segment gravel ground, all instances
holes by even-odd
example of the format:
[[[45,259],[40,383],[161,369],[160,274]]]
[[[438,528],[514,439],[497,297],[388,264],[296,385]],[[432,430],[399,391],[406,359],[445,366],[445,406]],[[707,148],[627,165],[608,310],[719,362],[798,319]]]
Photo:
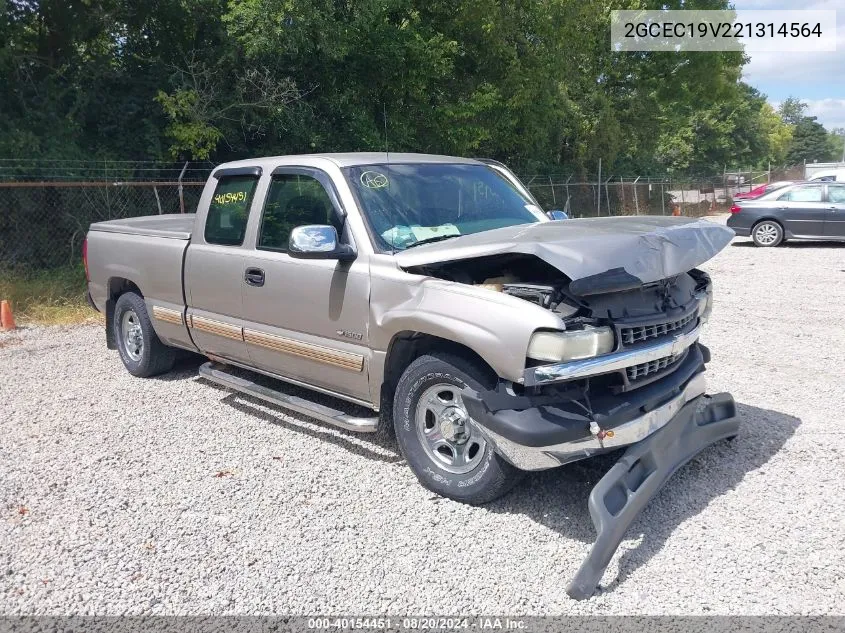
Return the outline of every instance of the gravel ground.
[[[610,464],[580,464],[531,476],[507,498],[477,509],[435,497],[420,487],[393,447],[374,444],[369,438],[327,428],[216,388],[195,378],[196,362],[159,379],[139,380],[125,372],[116,353],[106,350],[101,327],[28,328],[0,339],[0,614],[242,614],[421,613],[584,614],[841,614],[845,585],[843,479],[845,456],[843,425],[845,246],[793,243],[779,249],[756,249],[738,240],[707,266],[716,283],[715,311],[704,340],[714,352],[708,373],[712,392],[729,389],[739,402],[744,425],[737,441],[711,447],[684,468],[641,515],[609,567],[598,595],[583,603],[569,600],[563,590],[592,543],[593,531],[585,506],[588,490]]]

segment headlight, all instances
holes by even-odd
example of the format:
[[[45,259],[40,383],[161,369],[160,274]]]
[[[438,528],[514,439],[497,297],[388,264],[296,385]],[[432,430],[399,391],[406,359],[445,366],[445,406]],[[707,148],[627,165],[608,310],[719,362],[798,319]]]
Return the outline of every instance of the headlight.
[[[564,332],[547,332],[543,331],[534,333],[529,344],[527,356],[534,360],[556,362],[564,362],[593,357],[611,352],[614,347],[614,337],[610,328],[606,327],[595,328],[589,327],[582,329]]]
[[[712,311],[713,303],[713,295],[712,290],[706,293],[699,301],[698,310],[698,315],[701,323],[703,324],[707,322]]]

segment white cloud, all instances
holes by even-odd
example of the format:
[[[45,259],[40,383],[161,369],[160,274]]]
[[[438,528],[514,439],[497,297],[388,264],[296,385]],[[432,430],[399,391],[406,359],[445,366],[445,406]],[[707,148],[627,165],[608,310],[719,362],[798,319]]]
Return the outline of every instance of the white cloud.
[[[802,52],[757,52],[750,54],[750,60],[743,72],[744,79],[752,83],[760,83],[798,81],[804,83],[817,82],[821,85],[833,83],[838,84],[845,79],[845,69],[843,69],[841,52],[845,50],[845,2],[841,0],[808,0],[801,3],[801,10],[837,10],[836,45],[837,53],[819,50]],[[737,0],[738,9],[794,9],[789,2],[785,7],[783,2],[768,0]]]
[[[816,116],[821,123],[830,130],[836,128],[845,128],[845,98],[828,98],[813,100],[810,99],[804,100],[808,107],[806,113],[810,116]]]

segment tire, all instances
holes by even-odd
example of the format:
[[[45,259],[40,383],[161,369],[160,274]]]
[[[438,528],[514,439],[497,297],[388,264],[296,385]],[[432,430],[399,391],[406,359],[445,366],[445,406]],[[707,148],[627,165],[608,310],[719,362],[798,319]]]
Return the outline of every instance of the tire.
[[[492,388],[496,378],[488,368],[475,360],[447,352],[419,357],[408,366],[399,381],[394,399],[393,418],[396,440],[403,456],[422,485],[438,495],[472,505],[487,503],[507,493],[524,474],[502,458],[484,438],[463,408],[459,395],[464,386],[474,389]]]
[[[777,222],[773,220],[764,220],[754,225],[751,232],[752,238],[755,245],[761,247],[776,247],[784,241],[784,234],[782,226]]]
[[[176,350],[163,344],[153,329],[143,298],[135,293],[129,292],[120,296],[116,302],[111,325],[119,354],[124,365],[129,373],[137,377],[149,377],[169,371],[173,366],[177,357]]]

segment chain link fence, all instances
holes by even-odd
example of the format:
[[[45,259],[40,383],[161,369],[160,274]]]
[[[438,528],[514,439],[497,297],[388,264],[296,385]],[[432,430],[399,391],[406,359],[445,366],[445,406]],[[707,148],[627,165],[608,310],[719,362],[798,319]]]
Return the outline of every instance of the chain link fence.
[[[0,271],[33,271],[78,265],[82,241],[91,223],[104,220],[157,214],[194,212],[205,181],[214,166],[206,163],[164,164],[136,162],[30,161],[0,160]],[[572,176],[526,175],[522,179],[545,210],[561,209],[574,218],[631,215],[679,215],[698,217],[729,209],[732,195],[773,178],[775,172],[754,172],[742,176],[727,173],[708,179],[675,179],[664,177],[613,177],[592,181],[579,180]]]
[[[563,177],[547,176],[528,176],[524,181],[543,208],[564,210],[572,218],[635,215],[680,215],[699,217],[722,210],[727,210],[730,194],[710,180],[683,181],[655,178],[635,178],[585,182]]]
[[[15,182],[0,183],[0,208],[0,258],[5,269],[47,269],[76,264],[79,260],[81,245],[91,223],[106,220],[164,213],[194,212],[202,190],[203,182],[159,182],[108,183],[72,182],[35,184]]]

